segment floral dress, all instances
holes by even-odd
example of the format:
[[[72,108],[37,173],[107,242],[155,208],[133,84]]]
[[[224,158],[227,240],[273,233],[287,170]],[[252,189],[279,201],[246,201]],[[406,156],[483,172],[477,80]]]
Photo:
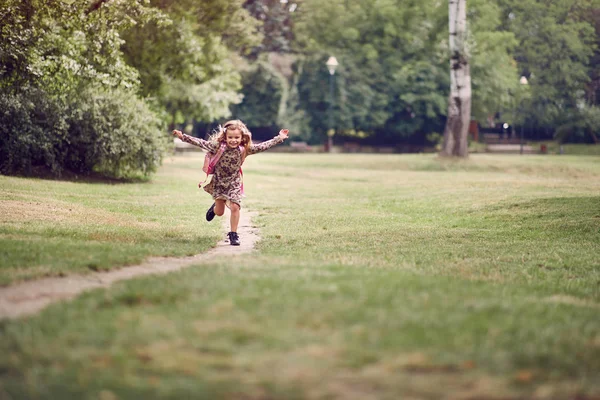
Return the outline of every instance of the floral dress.
[[[225,200],[227,203],[232,202],[241,205],[241,200],[243,196],[242,189],[242,177],[240,173],[240,169],[242,162],[242,154],[240,148],[230,148],[228,145],[215,166],[212,179],[208,185],[204,186],[204,190],[211,194],[214,200]],[[219,149],[220,143],[208,141],[184,134],[182,140],[186,142],[199,147],[213,154]],[[275,138],[258,144],[251,144],[248,149],[247,155],[250,155],[265,151],[274,146],[283,142],[283,138],[276,136]]]

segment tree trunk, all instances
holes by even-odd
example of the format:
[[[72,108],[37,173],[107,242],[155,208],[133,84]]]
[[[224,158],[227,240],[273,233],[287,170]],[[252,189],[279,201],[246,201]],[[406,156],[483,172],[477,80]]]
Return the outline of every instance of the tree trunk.
[[[451,85],[450,90],[447,121],[445,126],[443,143],[440,156],[449,156],[468,157],[468,132],[471,115],[471,85],[469,59],[467,44],[466,23],[466,0],[449,0],[449,29],[450,67]]]

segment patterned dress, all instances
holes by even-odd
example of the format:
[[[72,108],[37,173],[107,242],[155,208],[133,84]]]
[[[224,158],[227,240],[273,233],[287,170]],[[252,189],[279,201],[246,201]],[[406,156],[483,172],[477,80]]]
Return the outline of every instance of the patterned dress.
[[[242,155],[239,148],[230,148],[228,145],[215,166],[214,173],[211,181],[208,185],[204,186],[204,190],[211,194],[214,199],[226,200],[227,203],[232,202],[241,205],[242,193],[242,177],[240,173],[240,169],[242,161]],[[213,154],[218,150],[220,143],[208,141],[184,134],[183,135],[183,141],[199,147]],[[274,146],[283,142],[283,138],[276,136],[275,138],[258,144],[251,144],[246,155],[250,155],[265,151]]]

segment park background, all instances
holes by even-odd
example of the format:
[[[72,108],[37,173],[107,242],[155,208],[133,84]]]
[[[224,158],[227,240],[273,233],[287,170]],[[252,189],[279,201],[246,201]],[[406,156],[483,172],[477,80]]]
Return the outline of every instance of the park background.
[[[331,0],[246,1],[4,0],[0,2],[0,111],[0,286],[7,287],[42,278],[83,275],[92,279],[106,271],[137,264],[152,256],[179,257],[203,253],[223,239],[223,226],[202,220],[211,198],[197,188],[203,152],[176,152],[170,129],[177,126],[201,138],[229,117],[244,119],[258,141],[270,138],[283,126],[291,130],[290,142],[304,143],[315,151],[291,154],[299,149],[288,144],[246,159],[244,212],[258,212],[252,221],[262,237],[253,253],[211,260],[169,275],[135,279],[49,306],[38,314],[14,320],[0,319],[0,399],[399,399],[597,399],[600,394],[600,165],[598,155],[598,35],[600,7],[597,1],[469,1],[467,14],[473,91],[472,121],[501,137],[548,145],[546,154],[490,154],[472,137],[469,158],[439,157],[435,152],[444,128],[449,88],[448,3],[441,1]],[[333,55],[339,63],[334,75],[325,66]],[[324,153],[329,138],[337,150],[353,154]],[[379,154],[355,154],[366,147]]]
[[[448,41],[448,3],[437,0],[415,2],[384,0],[329,1],[241,0],[173,1],[74,0],[30,1],[5,0],[2,4],[1,61],[0,172],[7,174],[96,174],[117,178],[147,176],[157,169],[166,149],[172,147],[167,133],[176,126],[202,138],[231,116],[245,121],[258,141],[272,138],[282,126],[291,130],[291,141],[324,147],[335,145],[351,150],[367,146],[385,147],[394,152],[435,151],[444,131],[450,84]],[[483,133],[471,139],[472,151],[480,151],[486,132],[515,144],[530,141],[597,143],[600,124],[600,51],[598,47],[600,24],[598,1],[473,0],[468,3],[466,49],[471,71],[473,130]],[[334,56],[338,67],[331,75],[326,64]]]

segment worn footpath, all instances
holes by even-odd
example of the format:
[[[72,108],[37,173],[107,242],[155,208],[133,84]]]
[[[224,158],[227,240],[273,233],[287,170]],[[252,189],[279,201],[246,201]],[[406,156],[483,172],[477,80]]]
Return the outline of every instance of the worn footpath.
[[[246,212],[241,213],[238,231],[240,235],[241,246],[231,246],[228,241],[220,241],[216,247],[204,253],[187,257],[153,257],[138,265],[125,267],[105,272],[99,272],[82,275],[72,275],[64,277],[53,277],[24,282],[0,289],[0,319],[15,318],[35,314],[51,303],[68,300],[73,298],[85,291],[98,288],[106,288],[118,281],[130,279],[145,275],[167,273],[227,256],[238,255],[252,251],[259,238],[257,229],[250,224],[253,213]],[[228,225],[230,215],[226,214],[221,218],[224,226]]]

